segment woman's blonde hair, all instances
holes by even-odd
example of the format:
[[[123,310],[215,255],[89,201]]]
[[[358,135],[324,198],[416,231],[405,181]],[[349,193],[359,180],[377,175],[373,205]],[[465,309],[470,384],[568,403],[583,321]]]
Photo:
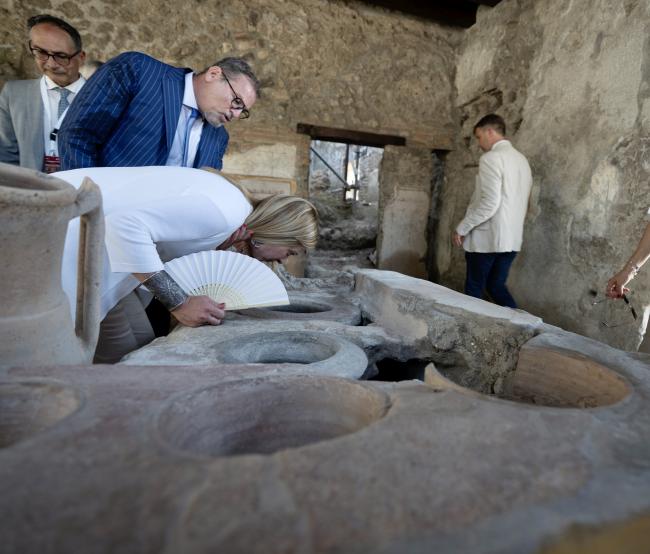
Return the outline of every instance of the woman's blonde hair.
[[[265,198],[255,205],[253,211],[247,218],[245,222],[248,228],[253,234],[253,238],[262,243],[291,246],[300,245],[309,248],[315,247],[318,237],[318,212],[313,204],[301,197],[279,194]]]
[[[262,243],[278,245],[295,246],[299,245],[308,248],[314,248],[318,238],[318,213],[316,207],[306,199],[290,195],[278,194],[267,197],[258,202],[254,201],[249,193],[237,183],[227,178],[214,168],[202,167],[203,169],[219,175],[241,191],[244,196],[253,206],[253,211],[247,218],[245,222],[254,239]]]

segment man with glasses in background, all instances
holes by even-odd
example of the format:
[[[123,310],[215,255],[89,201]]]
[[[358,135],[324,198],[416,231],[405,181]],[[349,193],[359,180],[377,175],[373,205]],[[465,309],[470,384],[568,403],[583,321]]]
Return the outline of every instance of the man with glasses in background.
[[[222,168],[222,159],[227,147],[229,136],[223,125],[234,120],[248,118],[259,93],[259,82],[246,62],[239,58],[225,58],[197,74],[189,69],[170,66],[142,53],[128,52],[118,56],[102,66],[88,83],[77,99],[62,127],[59,136],[63,170],[99,166],[173,166]]]
[[[27,23],[29,33],[28,46],[42,77],[38,79],[13,81],[7,82],[0,94],[0,161],[46,172],[56,171],[60,165],[57,141],[58,132],[71,104],[86,81],[80,74],[79,69],[85,58],[80,33],[66,21],[50,15],[44,14],[30,17]]]

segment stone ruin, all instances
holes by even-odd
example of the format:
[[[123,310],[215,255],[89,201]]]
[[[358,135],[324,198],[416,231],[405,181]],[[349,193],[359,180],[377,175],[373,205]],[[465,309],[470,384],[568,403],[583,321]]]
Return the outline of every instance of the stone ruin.
[[[619,552],[622,544],[632,552],[647,552],[650,503],[650,366],[646,355],[622,351],[544,323],[540,318],[468,297],[432,283],[389,271],[362,270],[321,279],[288,278],[290,306],[229,313],[224,326],[192,329],[180,327],[112,366],[8,368],[1,373],[0,469],[3,483],[1,541],[3,552],[165,553],[262,552]]]
[[[249,58],[264,81],[265,97],[246,126],[234,127],[224,167],[231,174],[263,176],[295,183],[298,193],[307,196],[311,134],[296,131],[302,123],[404,138],[406,144],[386,146],[379,178],[378,270],[340,271],[358,259],[311,257],[306,273],[313,279],[287,279],[293,303],[288,308],[231,313],[223,327],[177,330],[114,365],[0,369],[1,552],[75,552],[202,553],[224,552],[543,553],[649,552],[650,539],[650,367],[647,355],[622,351],[636,348],[648,318],[648,283],[635,283],[641,318],[635,328],[603,329],[589,292],[600,289],[641,231],[649,201],[650,53],[648,0],[546,0],[502,0],[496,8],[480,7],[476,24],[465,32],[353,2],[302,0],[234,2],[198,3],[179,22],[162,2],[99,2],[17,2],[3,10],[2,79],[34,77],[24,37],[25,18],[50,9],[82,28],[88,51],[106,60],[125,50],[142,50],[177,66],[200,68],[227,54]],[[471,196],[478,157],[471,139],[472,124],[490,110],[506,116],[516,145],[529,157],[536,177],[524,249],[512,273],[512,292],[531,315],[476,300],[415,277],[426,276],[451,288],[462,289],[462,252],[451,249],[449,235]],[[343,225],[330,225],[329,242],[340,244]],[[394,99],[413,97],[407,109]]]

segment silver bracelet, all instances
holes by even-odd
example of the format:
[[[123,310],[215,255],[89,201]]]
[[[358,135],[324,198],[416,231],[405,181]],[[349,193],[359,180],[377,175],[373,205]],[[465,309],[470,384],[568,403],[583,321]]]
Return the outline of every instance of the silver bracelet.
[[[171,278],[163,269],[148,278],[142,284],[146,286],[163,305],[170,312],[182,305],[186,301],[189,296],[184,292],[178,283]]]

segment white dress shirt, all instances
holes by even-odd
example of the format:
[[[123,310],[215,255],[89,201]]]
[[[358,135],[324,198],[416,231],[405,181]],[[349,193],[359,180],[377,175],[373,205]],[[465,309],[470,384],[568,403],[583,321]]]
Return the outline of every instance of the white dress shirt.
[[[198,109],[193,86],[193,72],[190,72],[185,75],[185,83],[182,108],[179,115],[179,118],[173,142],[166,163],[167,166],[181,166],[182,164],[184,149],[184,142],[187,123],[191,113],[191,108]],[[194,161],[198,148],[204,122],[200,116],[193,122],[191,132],[190,130],[187,167],[193,167]]]
[[[213,249],[229,237],[245,220],[253,209],[240,190],[221,176],[204,170],[182,167],[153,166],[149,167],[120,167],[86,168],[58,172],[55,176],[78,188],[87,175],[101,188],[106,231],[105,236],[104,264],[101,281],[101,318],[123,298],[141,284],[131,273],[152,273],[163,269],[163,263],[186,254]],[[62,264],[62,283],[69,300],[73,320],[75,313],[77,261],[79,239],[79,217],[69,223]]]
[[[42,77],[47,97],[47,103],[44,103],[44,126],[43,124],[44,135],[45,155],[58,155],[58,150],[55,141],[50,141],[50,134],[54,129],[58,129],[68,110],[59,119],[58,115],[58,107],[61,96],[59,86],[47,76]],[[65,87],[70,93],[67,98],[70,105],[76,96],[76,95],[86,82],[84,78],[80,76],[78,80]]]

